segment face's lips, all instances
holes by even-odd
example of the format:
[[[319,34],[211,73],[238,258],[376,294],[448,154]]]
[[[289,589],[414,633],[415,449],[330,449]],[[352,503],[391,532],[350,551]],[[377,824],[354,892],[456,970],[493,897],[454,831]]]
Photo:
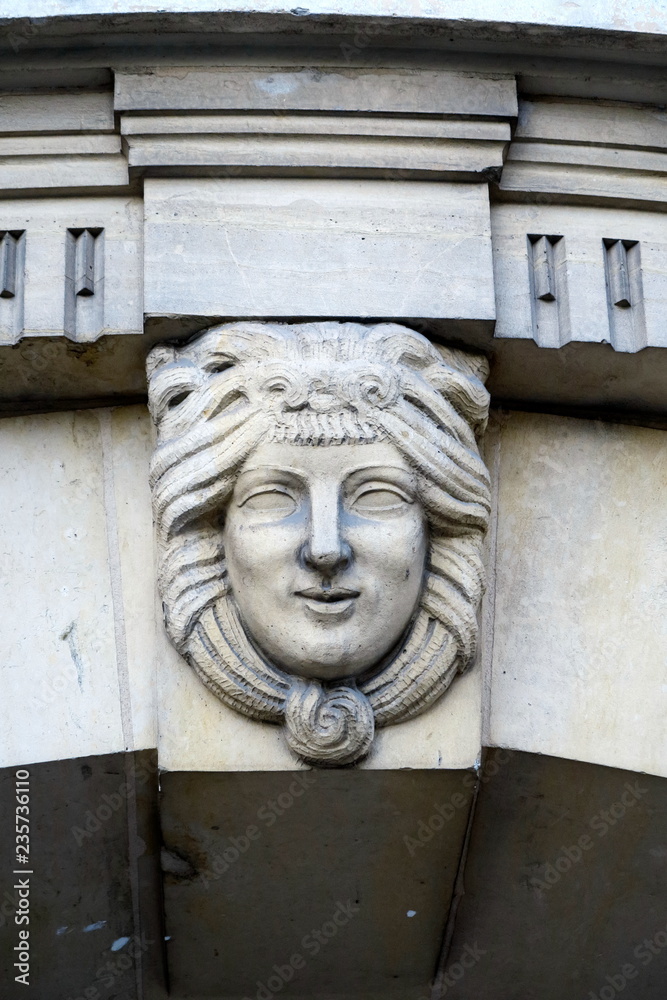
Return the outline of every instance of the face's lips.
[[[296,595],[307,599],[327,603],[333,603],[343,601],[347,601],[360,595],[360,591],[339,587],[331,587],[326,589],[319,587],[313,587],[295,592]]]

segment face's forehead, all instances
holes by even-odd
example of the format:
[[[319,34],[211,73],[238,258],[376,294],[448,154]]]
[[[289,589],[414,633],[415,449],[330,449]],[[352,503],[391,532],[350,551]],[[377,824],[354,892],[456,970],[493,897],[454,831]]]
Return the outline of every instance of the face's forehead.
[[[267,442],[260,445],[246,461],[240,473],[276,469],[291,471],[305,480],[322,477],[343,479],[355,472],[372,468],[391,468],[411,475],[412,470],[401,453],[390,441],[360,444],[356,443],[325,446],[305,446],[279,442]]]

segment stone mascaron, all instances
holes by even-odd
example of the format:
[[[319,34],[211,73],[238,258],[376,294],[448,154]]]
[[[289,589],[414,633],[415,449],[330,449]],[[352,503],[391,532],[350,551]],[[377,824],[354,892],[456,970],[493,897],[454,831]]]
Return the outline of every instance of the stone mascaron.
[[[148,357],[149,403],[159,436],[150,471],[160,559],[159,582],[168,632],[174,644],[206,684],[225,703],[253,719],[284,724],[289,745],[303,760],[323,767],[354,763],[369,752],[376,726],[394,724],[424,712],[472,661],[477,637],[477,608],[485,584],[481,550],[490,510],[488,474],[476,445],[487,419],[486,360],[471,353],[435,346],[415,331],[392,323],[375,325],[329,322],[289,325],[242,322],[213,327],[183,346],[157,345]]]

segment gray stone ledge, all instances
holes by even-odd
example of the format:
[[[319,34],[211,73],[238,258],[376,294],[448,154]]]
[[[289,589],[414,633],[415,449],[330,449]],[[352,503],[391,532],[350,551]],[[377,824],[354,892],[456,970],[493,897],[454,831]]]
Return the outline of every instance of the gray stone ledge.
[[[16,51],[47,49],[67,37],[78,46],[101,44],[108,54],[115,47],[126,52],[130,38],[153,46],[158,32],[162,45],[172,33],[172,45],[188,46],[187,35],[200,36],[196,44],[219,50],[233,44],[234,35],[242,44],[250,39],[255,46],[261,39],[284,42],[306,36],[310,40],[320,35],[330,43],[353,45],[356,32],[376,48],[393,40],[413,48],[459,49],[463,46],[484,51],[492,46],[497,52],[581,54],[583,50],[597,58],[625,57],[631,48],[634,62],[651,63],[667,49],[667,13],[647,3],[619,0],[612,12],[602,3],[573,8],[564,0],[547,4],[515,0],[506,5],[497,0],[459,0],[455,17],[443,17],[440,5],[396,0],[392,3],[318,0],[306,7],[293,7],[265,0],[244,6],[199,0],[198,11],[185,2],[154,4],[150,10],[142,3],[115,4],[90,2],[83,4],[43,0],[32,5],[30,18],[25,16],[24,0],[10,0],[0,16],[4,47]]]
[[[650,346],[634,354],[617,352],[608,344],[570,343],[557,350],[544,350],[528,339],[494,339],[490,328],[480,324],[455,324],[402,316],[399,321],[439,341],[483,349],[491,359],[491,373],[488,385],[495,404],[663,427],[667,418],[667,350]],[[13,347],[0,348],[0,418],[12,415],[135,403],[146,400],[145,357],[154,343],[167,339],[182,340],[212,324],[245,318],[228,316],[212,317],[182,316],[148,318],[144,335],[104,336],[94,343],[78,344],[63,338],[30,338]],[[291,322],[310,322],[314,317],[291,317]]]

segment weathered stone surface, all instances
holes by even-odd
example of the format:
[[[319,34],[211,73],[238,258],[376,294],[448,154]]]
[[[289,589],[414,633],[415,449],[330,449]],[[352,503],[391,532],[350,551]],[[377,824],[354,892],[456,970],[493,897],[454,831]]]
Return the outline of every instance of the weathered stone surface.
[[[377,139],[347,136],[343,142],[338,138],[304,138],[297,133],[289,136],[265,136],[254,134],[240,136],[176,135],[169,137],[133,137],[128,140],[129,166],[133,174],[147,175],[214,176],[228,177],[231,173],[284,171],[345,177],[362,176],[409,179],[472,181],[500,174],[507,139],[476,142],[456,139],[402,139],[397,143],[383,136]]]
[[[126,187],[129,180],[127,160],[122,154],[118,137],[105,135],[94,137],[73,137],[74,141],[68,142],[56,137],[48,137],[57,140],[52,143],[42,137],[13,139],[5,144],[5,150],[0,152],[0,182],[2,188],[15,194],[37,192],[50,193],[50,189],[72,189],[73,193],[95,193],[95,188]],[[70,153],[67,146],[74,147]]]
[[[467,115],[513,117],[517,114],[516,84],[512,76],[411,69],[355,68],[249,67],[238,66],[233,68],[211,67],[165,67],[137,73],[119,71],[115,75],[115,108],[120,111],[229,110],[265,110],[400,114]]]
[[[632,355],[615,351],[610,344],[571,342],[556,350],[543,350],[533,340],[497,339],[493,346],[491,374],[488,385],[493,398],[510,406],[518,404],[536,411],[566,408],[568,412],[578,412],[587,417],[616,418],[649,426],[664,427],[667,414],[667,398],[664,391],[667,375],[667,352],[661,347],[645,348]]]
[[[286,747],[279,728],[260,725],[237,715],[206,690],[169,643],[162,622],[162,609],[156,594],[148,472],[151,443],[150,417],[144,407],[124,407],[110,412],[89,411],[7,419],[0,424],[5,465],[3,550],[6,556],[2,636],[2,763],[8,765],[112,751],[156,745],[159,716],[161,766],[177,770],[288,770],[302,766]],[[379,732],[365,767],[373,769],[471,767],[480,753],[481,673],[477,668],[457,680],[449,694],[428,715]]]
[[[494,266],[498,316],[495,334],[496,338],[532,338],[543,347],[558,347],[571,341],[609,343],[618,351],[635,352],[647,346],[667,347],[664,317],[667,307],[667,236],[663,216],[644,212],[575,206],[501,204],[493,207]],[[618,241],[637,246],[637,288],[632,291],[630,305],[616,306],[608,295],[607,244]],[[530,271],[530,236],[558,237],[561,261],[554,271],[553,300],[542,304],[542,313],[536,311],[536,294]],[[549,311],[555,315],[551,326],[544,314]],[[583,394],[580,388],[577,393],[583,404]],[[616,328],[619,321],[624,325],[623,330]]]
[[[96,411],[15,418],[0,422],[3,459],[3,489],[2,550],[4,554],[2,634],[1,764],[12,765],[155,746],[154,603],[152,530],[146,472],[150,445],[150,428],[143,409],[125,408],[114,412]]]
[[[582,198],[595,203],[608,198],[619,207],[664,203],[667,198],[667,143],[664,113],[657,108],[639,108],[619,103],[583,101],[564,102],[552,99],[521,101],[517,129],[507,155],[507,161],[500,183],[501,190],[510,193],[539,194],[545,199]]]
[[[133,175],[224,175],[275,170],[341,176],[378,176],[388,179],[416,179],[484,180],[499,173],[510,137],[510,122],[458,116],[432,118],[419,115],[349,114],[333,111],[310,114],[304,112],[207,114],[196,111],[186,114],[122,114],[121,131],[127,144],[129,165]]]
[[[15,875],[15,767],[0,769],[0,897],[0,971],[3,1000],[17,1000],[28,995],[39,1000],[115,997],[124,1000],[162,997],[163,972],[161,915],[157,903],[160,894],[159,837],[157,818],[157,766],[154,750],[131,754],[103,754],[42,763],[29,767],[30,865],[24,866],[31,875]],[[29,930],[30,971],[27,986],[15,980],[19,929]],[[13,886],[28,878],[29,924],[14,924],[18,893]]]
[[[282,968],[288,969],[280,980],[280,995],[302,998],[322,997],[411,1000],[427,994],[440,950],[467,822],[475,776],[469,772],[315,772],[295,774],[162,774],[162,827],[165,845],[165,910],[170,987],[175,996],[252,997]]]
[[[159,746],[160,765],[172,771],[294,771],[306,767],[290,751],[279,728],[247,719],[226,706],[203,686],[158,628],[157,682]],[[458,679],[446,696],[424,716],[378,731],[369,756],[357,766],[364,770],[470,768],[478,760],[481,749],[482,673],[478,667]]]
[[[308,801],[288,790],[310,776],[273,729],[232,715],[202,689],[168,646],[153,591],[153,555],[146,483],[149,429],[144,409],[128,414],[69,414],[0,428],[10,458],[3,543],[10,565],[1,699],[9,700],[8,761],[92,751],[90,759],[35,765],[36,946],[31,994],[40,1000],[154,999],[154,980],[137,966],[119,964],[144,917],[138,883],[152,870],[147,898],[159,908],[154,842],[141,801],[116,808],[121,772],[114,750],[156,741],[154,691],[160,689],[160,760],[208,772],[165,775],[167,889],[173,994],[230,1000],[242,976],[245,1000],[283,992],[309,1000],[338,985],[336,1000],[420,1000],[430,994],[437,928],[447,944],[432,994],[496,1000],[663,998],[665,981],[664,780],[574,760],[495,754],[496,785],[482,776],[477,813],[464,835],[467,798],[446,818],[454,796],[443,767],[472,764],[485,738],[550,753],[664,772],[665,432],[525,415],[494,429],[501,445],[489,452],[500,475],[500,513],[488,552],[498,555],[497,589],[485,606],[483,661],[426,716],[381,734],[362,768],[325,776],[328,794]],[[3,411],[145,400],[144,359],[153,342],[192,335],[214,321],[405,321],[430,337],[484,349],[494,358],[490,389],[500,404],[593,412],[667,427],[665,179],[666,27],[663,11],[642,0],[578,6],[567,0],[458,0],[454,10],[427,3],[316,0],[309,8],[167,0],[150,10],[129,0],[35,0],[31,7],[9,0],[0,15],[0,393]],[[224,195],[195,200],[190,219],[154,230],[169,252],[148,259],[158,305],[145,335],[139,193],[146,176],[180,181],[182,192],[208,178]],[[301,919],[309,930],[330,926],[333,937],[307,965],[279,979]],[[134,208],[114,223],[59,212],[118,190]],[[338,886],[371,900],[358,923],[335,922]],[[281,190],[325,176],[337,195],[284,200]],[[496,285],[490,279],[487,180],[495,181]],[[515,102],[515,81],[525,100],[503,176],[499,178]],[[226,863],[213,887],[200,886],[198,865],[220,860]],[[73,853],[68,837],[97,819],[102,826]],[[290,804],[265,828],[259,811],[281,798]],[[117,69],[119,102],[137,103],[113,117],[109,87]],[[249,205],[241,177],[253,177],[266,193]],[[39,695],[66,676],[70,682],[45,709]],[[3,845],[12,844],[11,813],[3,798]],[[260,829],[253,840],[235,825],[244,817]],[[180,210],[176,196],[163,204],[162,222]],[[152,910],[154,956],[164,935]],[[98,975],[111,953],[111,984]],[[493,340],[494,290],[500,322]],[[399,773],[422,765],[429,775]],[[403,855],[391,838],[403,833]]]
[[[121,134],[129,137],[140,136],[162,137],[167,136],[253,135],[254,139],[268,135],[338,136],[351,138],[362,136],[403,139],[410,138],[469,141],[485,141],[503,143],[510,138],[510,125],[505,122],[456,116],[440,117],[397,115],[389,117],[361,113],[352,115],[293,113],[202,113],[195,111],[187,114],[149,113],[126,114],[121,116],[120,126]]]
[[[667,969],[667,919],[663,902],[667,888],[664,845],[667,834],[667,782],[662,778],[535,755],[497,751],[491,754],[484,770],[474,817],[454,933],[442,970],[443,996],[474,1000],[489,996],[512,1000],[562,1000],[566,997],[609,998],[620,995],[644,1000],[662,1000]]]
[[[663,775],[667,774],[665,657],[667,653],[665,566],[667,555],[667,517],[664,499],[667,482],[667,434],[663,431],[544,415],[511,413],[501,428],[500,447],[495,614],[490,733],[492,744]]]
[[[582,26],[587,32],[607,30],[619,33],[627,31],[667,33],[667,25],[660,8],[640,6],[633,0],[618,0],[612,10],[598,3],[582,8],[572,9],[566,0],[553,0],[538,4],[520,0],[465,0],[457,8],[452,22],[481,21],[481,27],[495,21],[506,29],[507,24],[528,25],[535,33],[537,25],[553,25],[565,28]],[[304,10],[304,14],[338,16],[362,15],[371,18],[418,18],[437,22],[443,12],[427,3],[416,4],[411,0],[373,0],[372,4],[364,0],[312,0],[310,7]],[[134,0],[82,0],[35,0],[32,17],[79,16],[86,14],[112,14],[146,13],[145,5]],[[287,13],[285,6],[270,0],[255,0],[251,7],[234,6],[234,11],[270,14]],[[160,9],[162,15],[173,13],[191,14],[192,6],[183,0],[163,0]],[[5,19],[26,17],[21,0],[8,0],[2,12]],[[228,9],[217,0],[198,0],[198,12],[217,12]]]
[[[514,138],[523,141],[574,143],[588,147],[599,145],[650,149],[667,149],[667,113],[656,107],[639,107],[618,102],[588,101],[578,100],[566,101],[553,99],[520,101],[518,120]]]
[[[372,317],[379,316],[448,318],[454,326],[488,324],[494,317],[487,192],[475,185],[430,185],[418,182],[220,179],[150,180],[145,184],[145,310],[152,315],[195,314],[202,316],[273,316]]]
[[[60,93],[12,93],[0,95],[0,133],[68,132],[113,132],[115,128],[112,93],[75,91]],[[63,76],[63,86],[67,86],[67,78]]]
[[[77,198],[11,199],[0,202],[0,231],[23,234],[24,246],[19,262],[20,269],[18,294],[10,298],[0,298],[0,342],[10,346],[23,337],[45,337],[64,336],[80,343],[94,341],[104,335],[139,333],[143,331],[142,244],[142,206],[139,198]],[[74,286],[75,273],[74,246],[76,235],[87,229],[96,234],[92,294],[80,295]],[[116,142],[115,137],[103,136],[104,140]],[[78,142],[87,141],[87,137],[76,137]]]

